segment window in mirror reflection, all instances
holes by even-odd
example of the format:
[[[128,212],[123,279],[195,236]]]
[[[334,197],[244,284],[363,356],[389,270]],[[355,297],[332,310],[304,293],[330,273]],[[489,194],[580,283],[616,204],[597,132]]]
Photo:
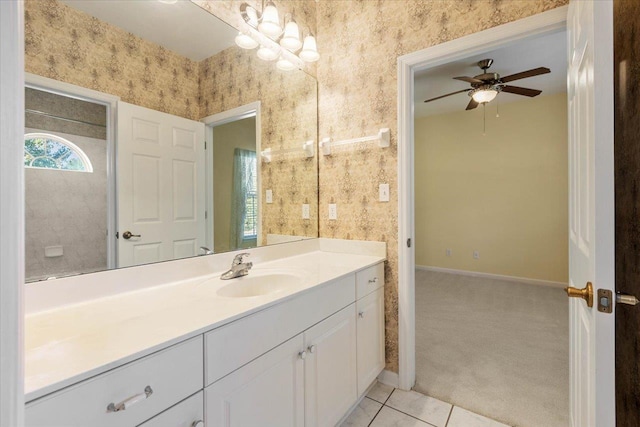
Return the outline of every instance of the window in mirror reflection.
[[[25,134],[24,153],[24,166],[28,168],[55,169],[62,170],[86,172],[93,173],[93,168],[87,155],[77,146],[66,139],[56,135],[41,133]]]
[[[257,240],[257,197],[256,190],[257,184],[256,155],[255,151],[252,151],[236,148],[234,152],[234,183],[233,204],[232,220],[236,229],[232,236],[232,247],[244,247],[246,241]]]

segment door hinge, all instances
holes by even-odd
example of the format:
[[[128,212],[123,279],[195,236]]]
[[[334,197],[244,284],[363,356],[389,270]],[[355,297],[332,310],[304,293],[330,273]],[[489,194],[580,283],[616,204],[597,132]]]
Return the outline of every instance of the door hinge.
[[[206,219],[208,219],[208,211],[205,210],[204,217]]]
[[[411,238],[407,239],[407,247],[410,248],[411,248]]]
[[[119,232],[116,232],[115,235],[116,239],[119,239]]]
[[[208,142],[204,141],[204,149],[207,150],[207,143]]]

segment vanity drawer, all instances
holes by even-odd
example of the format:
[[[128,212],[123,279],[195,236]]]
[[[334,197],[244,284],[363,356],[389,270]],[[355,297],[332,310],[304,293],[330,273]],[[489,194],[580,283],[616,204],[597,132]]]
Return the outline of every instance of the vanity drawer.
[[[355,301],[355,273],[312,289],[304,294],[221,327],[205,334],[205,385],[209,385],[326,318]]]
[[[356,280],[357,298],[359,299],[384,286],[384,263],[382,262],[356,273]]]
[[[199,336],[143,358],[30,403],[26,408],[26,427],[33,427],[108,427],[135,426],[159,413],[203,388],[203,336]],[[115,412],[107,410],[110,402],[116,405],[136,395],[139,399],[130,399],[126,409]],[[145,398],[145,389],[153,391]]]
[[[201,391],[196,394],[181,402],[162,413],[145,422],[137,427],[204,427],[204,392]]]

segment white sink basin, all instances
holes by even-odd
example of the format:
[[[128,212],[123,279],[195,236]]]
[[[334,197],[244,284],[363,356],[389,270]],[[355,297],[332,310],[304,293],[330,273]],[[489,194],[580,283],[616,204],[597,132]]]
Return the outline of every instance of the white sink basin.
[[[271,270],[269,271],[249,271],[249,275],[233,279],[225,280],[218,278],[212,280],[224,285],[217,290],[217,296],[231,298],[244,298],[271,295],[293,289],[304,284],[305,278],[303,274],[297,272],[282,270]]]

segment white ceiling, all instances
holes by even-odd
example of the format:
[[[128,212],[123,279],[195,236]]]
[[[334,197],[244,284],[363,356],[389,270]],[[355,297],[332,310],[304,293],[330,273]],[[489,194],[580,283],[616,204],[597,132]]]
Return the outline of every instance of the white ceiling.
[[[154,0],[60,0],[74,9],[82,11],[103,21],[112,24],[149,41],[153,42],[181,55],[196,61],[201,61],[233,45],[237,30],[225,23],[188,0],[180,0],[173,4],[167,4]]]
[[[550,68],[551,73],[511,82],[511,85],[542,90],[541,96],[566,92],[567,55],[566,50],[566,31],[521,41],[503,48],[487,52],[416,73],[414,89],[415,109],[415,118],[464,110],[469,102],[468,93],[462,93],[427,103],[424,100],[471,87],[468,83],[452,79],[458,76],[475,76],[483,72],[475,63],[488,57],[495,60],[489,71],[505,76],[530,69],[541,67]],[[501,93],[498,98],[501,105],[511,102],[529,99],[522,96],[506,93]]]

